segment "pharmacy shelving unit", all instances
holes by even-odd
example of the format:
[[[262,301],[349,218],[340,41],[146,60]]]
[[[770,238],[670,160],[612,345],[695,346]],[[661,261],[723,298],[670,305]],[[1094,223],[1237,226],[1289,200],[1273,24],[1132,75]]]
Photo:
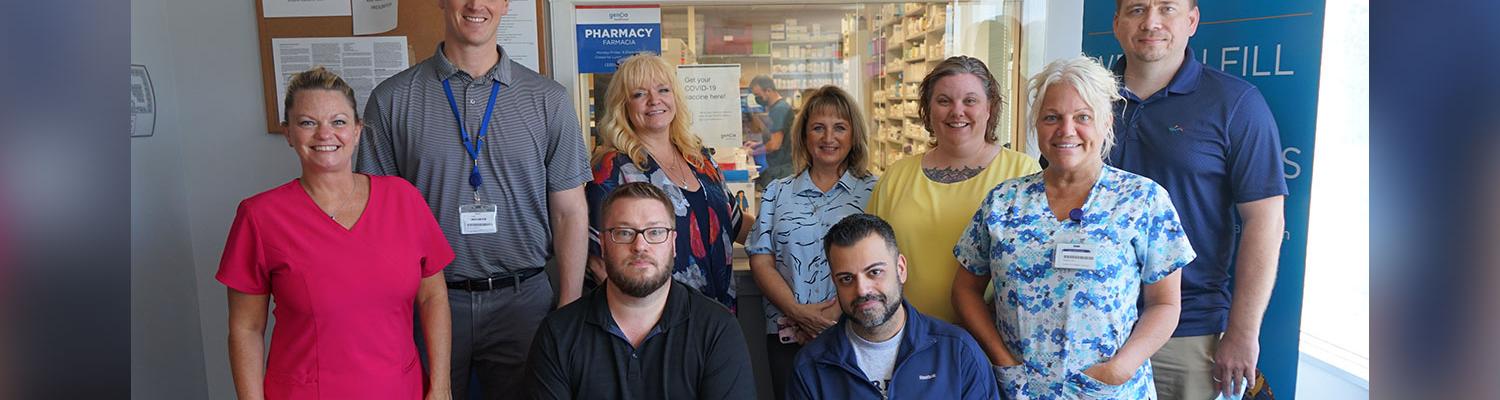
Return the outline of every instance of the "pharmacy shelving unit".
[[[870,8],[865,19],[874,37],[868,48],[872,56],[864,71],[869,87],[873,88],[871,99],[872,161],[879,170],[904,157],[924,152],[932,146],[932,139],[918,118],[919,82],[933,66],[948,56],[950,45],[945,35],[950,22],[948,18],[950,5],[942,3],[894,3]]]

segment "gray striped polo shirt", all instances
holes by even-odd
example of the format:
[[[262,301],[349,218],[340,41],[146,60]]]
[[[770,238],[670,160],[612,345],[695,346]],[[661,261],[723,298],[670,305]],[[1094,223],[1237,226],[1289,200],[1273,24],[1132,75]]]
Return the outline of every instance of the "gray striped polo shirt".
[[[500,62],[479,80],[458,69],[444,55],[441,43],[435,55],[385,80],[372,91],[364,116],[365,128],[357,152],[357,171],[373,175],[396,175],[408,180],[423,194],[457,257],[445,270],[448,281],[504,275],[544,266],[553,253],[547,194],[581,186],[591,178],[583,137],[565,89],[559,84],[512,61],[501,49]],[[466,130],[472,136],[478,132],[493,84],[501,85],[478,161],[483,183],[479,190],[481,202],[498,205],[498,233],[462,236],[459,226],[459,206],[474,202],[474,191],[467,181],[472,165],[441,83],[448,78]]]

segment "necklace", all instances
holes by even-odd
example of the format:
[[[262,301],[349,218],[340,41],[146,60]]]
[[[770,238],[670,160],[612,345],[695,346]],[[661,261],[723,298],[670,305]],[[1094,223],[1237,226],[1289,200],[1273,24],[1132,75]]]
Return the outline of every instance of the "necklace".
[[[328,215],[333,221],[338,221],[337,213],[344,211],[347,207],[347,204],[356,197],[355,193],[358,187],[357,178],[356,176],[356,183],[351,186],[347,197],[346,197],[340,201],[336,199],[330,201],[329,210],[323,210],[321,205],[319,205],[321,211]],[[311,197],[311,192],[307,183],[303,180],[302,184],[304,188],[309,194]],[[314,198],[315,205],[317,202],[315,198]],[[337,209],[333,207],[337,205]]]
[[[675,182],[689,182],[693,181],[691,172],[685,175],[681,170],[682,164],[686,164],[685,160],[675,159],[673,163],[664,162],[662,157],[657,156],[649,146],[645,146],[647,151],[661,168],[665,170],[669,178]],[[679,185],[685,188],[687,186]]]

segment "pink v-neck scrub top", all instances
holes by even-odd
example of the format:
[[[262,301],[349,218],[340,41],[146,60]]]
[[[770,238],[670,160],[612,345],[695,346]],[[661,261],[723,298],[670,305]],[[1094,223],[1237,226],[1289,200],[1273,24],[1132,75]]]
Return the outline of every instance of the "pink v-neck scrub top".
[[[231,289],[248,294],[270,294],[274,301],[274,325],[264,383],[267,399],[420,399],[423,394],[423,377],[414,340],[414,305],[421,279],[440,272],[455,256],[423,198],[413,186],[398,177],[370,176],[370,196],[364,211],[352,229],[346,229],[322,211],[296,180],[241,201],[230,231],[216,278]]]

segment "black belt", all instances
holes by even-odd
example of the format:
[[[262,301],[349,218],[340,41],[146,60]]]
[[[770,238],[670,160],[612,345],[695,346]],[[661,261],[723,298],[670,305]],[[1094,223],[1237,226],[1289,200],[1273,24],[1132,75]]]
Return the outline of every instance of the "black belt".
[[[543,268],[534,268],[507,276],[465,280],[466,281],[450,281],[446,282],[448,289],[457,289],[469,291],[485,291],[510,287],[517,285],[530,278],[537,275],[545,269]]]

